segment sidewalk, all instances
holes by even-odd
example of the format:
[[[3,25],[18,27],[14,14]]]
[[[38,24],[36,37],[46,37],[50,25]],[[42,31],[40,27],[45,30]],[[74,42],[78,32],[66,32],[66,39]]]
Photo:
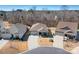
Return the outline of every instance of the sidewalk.
[[[0,40],[0,49],[2,49],[9,41],[10,40]]]

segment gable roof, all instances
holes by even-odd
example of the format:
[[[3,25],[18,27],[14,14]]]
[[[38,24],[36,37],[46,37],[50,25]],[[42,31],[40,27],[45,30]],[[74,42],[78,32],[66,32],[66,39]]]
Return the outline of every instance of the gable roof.
[[[63,33],[70,30],[73,34],[76,34],[77,32],[78,23],[76,22],[62,22],[62,21],[58,23],[56,31],[60,32],[64,32]]]
[[[67,26],[64,27],[60,29],[68,30],[72,30]]]
[[[44,24],[40,23],[36,23],[35,25],[34,23],[30,29],[30,31],[42,32],[48,32],[48,27]]]
[[[11,27],[9,29],[10,33],[13,34],[18,33],[18,30],[16,26],[14,25],[16,24],[11,24]]]
[[[16,23],[15,25],[18,30],[19,34],[20,33],[26,32],[28,27],[25,25],[20,23]]]

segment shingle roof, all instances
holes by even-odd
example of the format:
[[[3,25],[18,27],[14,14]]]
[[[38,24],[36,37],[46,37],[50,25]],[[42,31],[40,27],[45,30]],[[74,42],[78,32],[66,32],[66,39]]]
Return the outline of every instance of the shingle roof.
[[[58,23],[56,31],[61,32],[70,31],[68,30],[72,31],[73,34],[76,34],[77,32],[78,23],[76,22],[64,22],[62,21]]]
[[[60,29],[68,30],[72,30],[67,26],[64,27]]]
[[[27,26],[23,24],[19,23],[16,23],[15,25],[18,30],[19,33],[26,32],[27,30]]]
[[[48,32],[48,28],[45,24],[39,23],[37,23],[33,25],[32,26],[30,30],[31,31],[42,32]]]

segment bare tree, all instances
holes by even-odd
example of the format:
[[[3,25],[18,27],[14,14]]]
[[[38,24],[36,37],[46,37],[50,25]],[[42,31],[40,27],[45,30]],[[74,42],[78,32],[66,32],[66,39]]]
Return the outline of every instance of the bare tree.
[[[66,5],[62,5],[61,8],[61,10],[63,10],[62,22],[63,21],[65,20],[65,17],[66,13],[64,13],[68,10],[68,6]]]

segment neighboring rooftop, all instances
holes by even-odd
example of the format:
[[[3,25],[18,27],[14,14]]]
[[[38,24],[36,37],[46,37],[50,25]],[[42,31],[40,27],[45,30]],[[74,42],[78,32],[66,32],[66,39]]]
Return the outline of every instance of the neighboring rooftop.
[[[59,32],[61,32],[66,33],[64,32],[69,31],[73,33],[74,34],[78,33],[77,32],[78,24],[77,22],[62,22],[62,21],[58,23],[56,31]]]
[[[33,24],[30,30],[30,31],[41,32],[48,32],[48,28],[45,24],[39,23],[35,23],[37,24]]]

